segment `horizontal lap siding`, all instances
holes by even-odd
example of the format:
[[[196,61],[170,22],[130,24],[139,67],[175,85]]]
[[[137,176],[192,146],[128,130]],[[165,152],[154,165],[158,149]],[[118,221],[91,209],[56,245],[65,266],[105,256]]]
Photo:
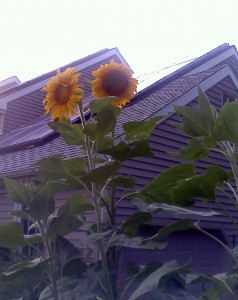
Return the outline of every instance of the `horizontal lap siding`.
[[[27,123],[35,119],[44,114],[44,111],[42,102],[45,96],[45,94],[39,90],[39,91],[26,95],[8,103],[6,116],[5,117],[4,131],[7,132],[17,129]]]
[[[1,190],[0,193],[0,224],[3,224],[8,222],[13,221],[13,217],[9,214],[14,210],[14,202],[13,202],[7,198],[5,191]]]
[[[179,122],[179,117],[175,114],[174,114],[158,125],[149,139],[151,148],[154,153],[154,158],[137,158],[124,162],[122,169],[122,174],[136,176],[137,180],[137,188],[138,190],[163,171],[176,164],[183,161],[169,154],[175,152],[179,149],[187,146],[188,137],[183,133],[179,132],[172,124],[174,122]],[[228,77],[206,92],[212,104],[216,109],[220,109],[222,101],[222,91],[238,95],[238,93],[230,79]],[[203,224],[209,228],[222,228],[230,243],[234,240],[234,228],[227,216],[222,214],[211,218],[201,218]],[[201,173],[205,172],[208,165],[214,164],[219,165],[228,171],[230,167],[224,157],[217,153],[211,151],[209,158],[196,162],[196,172]],[[125,217],[130,215],[135,211],[131,205],[130,200],[126,200],[120,204],[120,207],[117,212],[118,220],[122,221]],[[197,200],[194,209],[202,211],[209,209],[211,209],[221,213],[221,209],[214,203],[204,204],[201,200]],[[234,218],[238,219],[237,213],[232,203],[223,195],[219,193],[218,196],[221,202],[227,209]],[[171,221],[171,217],[159,215],[159,216],[154,223],[163,225],[169,221]],[[197,105],[197,100],[195,100],[188,104],[192,106]],[[118,196],[123,195],[122,191],[118,191]]]

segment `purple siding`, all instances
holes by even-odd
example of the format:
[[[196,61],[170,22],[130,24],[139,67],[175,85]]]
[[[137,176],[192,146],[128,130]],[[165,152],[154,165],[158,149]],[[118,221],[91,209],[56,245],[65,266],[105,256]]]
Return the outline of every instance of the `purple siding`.
[[[8,222],[13,221],[13,216],[10,215],[10,212],[14,210],[14,203],[6,197],[6,193],[5,190],[0,190],[0,208],[1,206],[0,215],[0,224],[3,224]]]
[[[171,123],[176,122],[180,119],[174,114],[157,126],[150,138],[150,146],[154,153],[154,158],[137,158],[125,162],[122,168],[122,174],[136,176],[137,178],[137,188],[139,189],[161,172],[174,165],[182,161],[168,154],[179,149],[186,147],[186,142],[188,138],[185,134],[178,131]],[[165,258],[166,260],[174,258],[174,249],[177,249],[176,253],[176,257],[179,261],[190,258],[186,251],[182,251],[177,244],[183,242],[185,249],[190,249],[190,254],[194,261],[193,266],[198,271],[209,270],[210,273],[224,270],[227,264],[227,260],[223,261],[219,260],[222,256],[226,257],[224,250],[219,247],[214,241],[205,241],[207,237],[202,237],[197,233],[193,236],[192,240],[185,231],[176,236],[166,249],[156,256],[158,259]],[[235,242],[235,234],[234,227],[226,216],[222,214],[211,218],[201,218],[200,225],[207,230],[216,229],[218,233],[225,236],[225,240],[230,246],[234,246]],[[219,109],[222,102],[222,92],[226,91],[238,95],[238,91],[231,81],[229,76],[206,92],[211,101],[212,105]],[[203,172],[209,164],[216,164],[228,170],[229,166],[225,159],[219,154],[212,152],[208,159],[196,162],[197,172]],[[135,210],[131,205],[129,200],[125,200],[120,206],[117,213],[118,221],[122,221],[126,217],[132,214]],[[220,201],[224,205],[234,218],[238,218],[237,212],[234,209],[233,205],[223,195],[218,194]],[[221,213],[221,209],[213,203],[205,204],[200,200],[195,203],[195,208],[201,211],[210,208]],[[153,224],[157,226],[162,226],[176,220],[177,219],[161,215],[153,220]],[[204,245],[204,249],[198,250],[197,245]],[[125,251],[125,257],[129,256],[131,250]],[[196,99],[188,105],[197,105]],[[144,259],[147,255],[137,252]],[[219,265],[218,261],[222,263]]]

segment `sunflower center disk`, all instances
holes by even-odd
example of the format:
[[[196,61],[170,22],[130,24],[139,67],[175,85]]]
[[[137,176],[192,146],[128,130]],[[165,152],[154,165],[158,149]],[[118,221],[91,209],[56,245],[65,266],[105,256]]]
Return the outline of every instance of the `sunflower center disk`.
[[[107,94],[111,96],[116,96],[116,97],[121,95],[125,92],[128,85],[128,80],[125,74],[122,72],[118,70],[111,72],[104,78],[102,83],[102,87]]]
[[[71,86],[68,85],[63,83],[60,83],[56,88],[55,93],[55,97],[56,101],[60,104],[64,104],[68,102],[71,92]]]

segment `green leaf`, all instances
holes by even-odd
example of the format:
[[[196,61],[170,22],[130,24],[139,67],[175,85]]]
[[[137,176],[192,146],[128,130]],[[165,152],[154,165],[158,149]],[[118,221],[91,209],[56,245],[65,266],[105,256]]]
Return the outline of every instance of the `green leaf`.
[[[97,142],[105,136],[114,131],[116,124],[116,118],[113,112],[114,109],[113,106],[108,106],[103,109],[104,110],[99,111],[95,117],[96,121],[97,121],[95,129],[95,138]]]
[[[94,123],[86,123],[86,124],[83,130],[83,133],[88,136],[92,138],[90,139],[96,140],[95,133],[96,125],[98,124]]]
[[[187,219],[183,220],[182,220],[175,222],[174,222],[161,228],[158,233],[157,236],[160,238],[164,238],[171,234],[171,233],[183,231],[191,229],[197,229],[195,225],[193,224],[191,220]]]
[[[107,242],[110,238],[112,235],[114,231],[114,229],[109,229],[111,230],[106,230],[108,231],[97,233],[99,232],[94,233],[90,233],[86,238],[85,236],[84,242],[85,242],[90,245],[93,244],[99,243],[97,242],[100,240],[101,240],[105,242]]]
[[[77,145],[85,147],[84,146],[84,136],[83,129],[81,124],[71,124],[70,122],[64,121],[58,122],[60,121],[52,121],[54,122],[49,122],[48,124],[50,128],[59,133],[66,143],[70,145]]]
[[[197,197],[202,198],[209,200],[215,200],[216,198],[216,188],[222,183],[227,180],[227,176],[226,173],[221,167],[217,166],[209,166],[207,167],[208,173],[200,175],[194,176],[194,177],[182,182],[174,192],[176,193],[177,192],[178,197],[188,197],[193,198]]]
[[[28,245],[35,244],[40,244],[44,243],[44,242],[43,238],[41,234],[33,234],[29,235],[24,235],[24,237]]]
[[[114,188],[119,187],[123,187],[128,189],[129,188],[133,188],[135,186],[136,180],[134,177],[123,177],[119,176],[114,178],[110,180],[109,179],[108,186]]]
[[[102,297],[98,297],[96,296],[100,295],[101,287],[96,277],[94,276],[89,276],[85,278],[76,278],[72,276],[68,276],[62,278],[57,281],[57,288],[59,295],[64,295],[64,299],[71,300],[94,300],[97,298],[102,299]],[[52,295],[52,291],[50,287],[47,287],[42,291],[40,295],[39,300],[55,300],[55,299]]]
[[[158,122],[164,118],[164,116],[157,116],[145,121],[135,121],[127,122],[122,125],[126,135],[126,139],[129,141],[137,141],[145,139],[147,139],[151,134],[158,123]]]
[[[63,276],[71,276],[75,274],[83,273],[87,268],[87,266],[85,262],[84,262],[80,256],[78,257],[73,257],[69,258],[65,264],[64,263],[63,272]]]
[[[203,291],[202,295],[199,298],[198,300],[219,300],[221,299],[219,293],[216,289],[212,288],[207,289],[204,293]]]
[[[64,205],[67,205],[69,209],[69,213],[70,212],[74,214],[80,214],[85,212],[94,210],[94,206],[90,203],[87,197],[81,194],[77,194],[70,197],[70,198],[65,201]]]
[[[223,274],[212,275],[200,274],[194,272],[191,274],[187,274],[186,279],[186,283],[188,284],[200,282],[206,283],[208,282],[212,282],[216,284],[222,288],[222,289],[228,291],[234,298],[234,294],[229,285],[227,284],[226,279],[226,274],[223,273]]]
[[[83,273],[86,269],[87,268],[86,263],[82,261],[82,254],[80,249],[74,245],[67,239],[61,236],[58,236],[56,240],[55,246],[56,250],[55,249],[55,254],[57,261],[61,266],[63,269],[63,276],[70,276],[76,274]]]
[[[238,145],[238,137],[237,133],[238,129],[238,102],[236,101],[234,102],[226,102],[222,108],[215,122],[212,132],[212,138],[216,141],[229,141],[236,144],[237,147]]]
[[[207,157],[209,155],[210,149],[206,147],[203,145],[201,140],[194,139],[188,141],[188,147],[183,149],[180,149],[178,152],[174,153],[170,153],[173,155],[177,157],[182,159],[193,160],[200,160]]]
[[[122,141],[120,142],[115,146],[106,149],[102,149],[98,152],[103,154],[107,154],[114,158],[115,159],[121,162],[128,160],[129,158],[140,157],[138,156],[145,157],[152,157],[153,153],[150,148],[149,144],[147,140],[141,140],[143,141],[138,141],[134,143],[134,145],[129,146],[128,144]]]
[[[4,183],[7,191],[8,197],[13,201],[19,204],[20,204],[24,205],[28,207],[32,200],[33,190],[31,186],[26,186],[26,185],[15,180],[9,179],[4,179]]]
[[[128,160],[129,158],[140,157],[153,157],[153,153],[151,149],[148,141],[146,140],[139,140],[134,142],[134,148],[131,148],[130,152],[128,154]]]
[[[160,239],[155,237],[150,239],[145,239],[144,237],[138,236],[133,237],[123,234],[119,234],[114,236],[110,243],[110,247],[118,246],[121,247],[126,247],[135,249],[154,250],[160,250],[164,249],[167,245],[168,244],[166,240],[164,239]]]
[[[110,161],[100,166],[93,169],[80,179],[84,182],[89,185],[93,182],[100,186],[105,184],[106,180],[118,173],[121,165],[118,161]]]
[[[48,183],[39,188],[39,189],[36,193],[34,198],[31,203],[29,207],[29,211],[28,212],[31,217],[37,220],[42,220],[46,222],[50,214],[54,212],[55,206],[54,195],[58,189],[58,185],[54,185],[54,183]]]
[[[129,300],[134,300],[148,292],[154,289],[156,289],[161,279],[166,275],[168,275],[174,273],[178,273],[182,271],[187,271],[187,267],[179,267],[176,262],[177,261],[173,260],[169,262],[164,264],[155,271],[153,272],[144,280],[142,282],[139,286],[132,294],[129,298]]]
[[[213,124],[213,120],[209,118],[209,112],[208,112],[203,109],[199,107],[179,106],[174,105],[174,108],[176,112],[182,116],[182,126],[180,126],[180,130],[181,130],[188,134],[192,136],[198,137],[203,136],[208,136],[210,135]]]
[[[77,179],[76,176],[77,175],[81,176],[85,174],[85,161],[81,158],[75,158],[68,160],[63,160],[63,157],[60,155],[54,155],[54,156],[42,159],[35,164],[36,168],[37,175],[37,179],[43,182],[53,181],[57,181],[60,188],[67,188],[71,184],[73,188],[77,188],[79,189],[83,187]]]
[[[142,224],[149,223],[153,220],[151,213],[147,212],[137,212],[132,215],[124,222],[122,227],[123,229],[123,233],[127,234],[125,235],[133,236],[136,234],[138,226]]]
[[[58,235],[59,236],[63,236],[75,231],[84,224],[83,223],[83,222],[78,219],[75,215],[70,212],[68,206],[61,206],[61,207],[58,211],[57,216],[53,216],[53,217],[49,219],[48,232],[48,234],[52,240],[56,239]]]
[[[112,136],[107,135],[107,136],[102,137],[100,140],[95,142],[95,151],[97,152],[104,149],[107,149],[113,146],[114,140]]]
[[[215,115],[214,110],[209,101],[209,100],[206,95],[198,85],[198,104],[200,108],[204,111],[206,111],[208,116],[210,120],[215,121]]]
[[[13,248],[18,248],[26,245],[26,242],[24,238],[24,231],[23,226],[21,223],[13,221],[5,224],[0,224],[0,247]]]
[[[86,160],[84,158],[78,157],[74,157],[76,158],[72,158],[65,161],[66,166],[69,173],[73,174],[75,176],[81,176],[85,174],[86,172]]]
[[[144,194],[153,192],[158,190],[163,191],[163,190],[167,191],[172,188],[177,186],[179,181],[190,178],[194,176],[195,176],[195,167],[193,164],[189,163],[181,163],[179,164],[171,167],[163,172],[144,187],[140,192],[140,193]]]
[[[51,260],[51,258],[47,259],[43,259],[40,257],[41,258],[37,258],[31,261],[24,261],[16,264],[12,266],[6,271],[1,274],[5,277],[10,277],[12,278],[16,276],[19,276],[20,273],[25,272],[30,272],[34,270],[35,271],[39,272],[39,268],[44,268],[47,263]]]
[[[67,171],[68,173],[67,167],[62,155],[55,155],[50,157],[44,158],[40,160],[35,164],[38,177],[38,179],[40,179],[43,181],[51,181],[59,179],[63,179],[68,176],[67,175]]]
[[[114,97],[102,97],[104,98],[94,99],[89,103],[89,108],[91,112],[92,116],[93,115],[103,110],[107,107],[112,106],[112,103],[118,98]]]
[[[208,172],[204,174],[198,175],[194,174],[194,166],[191,164],[179,164],[167,170],[156,178],[143,189],[139,192],[134,194],[132,198],[139,197],[147,202],[150,201],[163,203],[173,205],[184,206],[193,204],[194,199],[199,198],[210,200],[215,200],[216,196],[216,190],[217,186],[221,185],[228,178],[226,172],[221,168],[217,166],[208,166]],[[181,167],[181,173],[179,171]]]
[[[164,204],[165,203],[160,203],[146,204],[139,199],[133,199],[132,202],[137,208],[138,210],[155,214],[182,215],[189,215],[193,216],[210,217],[215,215],[219,215],[221,214],[214,211],[209,210],[203,211],[196,211],[176,206]]]
[[[131,150],[129,146],[129,145],[122,141],[116,145],[112,147],[103,149],[100,149],[98,152],[102,154],[106,154],[111,156],[113,158],[119,161],[123,162],[123,161],[128,159],[128,154]]]
[[[34,222],[34,220],[26,211],[20,210],[15,210],[17,211],[12,211],[10,214],[14,216],[18,217],[22,219],[24,219],[31,222]]]

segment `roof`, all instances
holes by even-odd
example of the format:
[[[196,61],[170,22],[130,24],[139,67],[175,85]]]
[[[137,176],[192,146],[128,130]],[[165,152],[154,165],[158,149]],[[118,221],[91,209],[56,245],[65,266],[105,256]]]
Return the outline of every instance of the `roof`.
[[[57,70],[53,70],[51,71],[46,73],[35,78],[20,84],[20,85],[13,88],[9,90],[3,91],[0,94],[1,97],[11,94],[15,92],[23,89],[29,86],[31,86],[35,84],[51,77],[55,76]],[[113,50],[111,49],[105,48],[82,58],[72,62],[68,64],[61,67],[60,68],[61,71],[63,71],[68,68],[77,66],[82,64],[93,59],[93,58],[98,57],[98,56],[108,52],[109,50]]]
[[[23,126],[27,125],[27,123],[35,122],[35,120],[42,117],[45,113],[42,102],[46,94],[42,89],[49,81],[52,76],[56,74],[56,70],[53,71],[31,80],[28,82],[20,84],[16,87],[9,90],[0,95],[0,109],[6,111],[4,123],[4,134],[18,129]],[[89,82],[93,80],[92,71],[98,68],[102,64],[108,63],[113,59],[119,63],[127,63],[116,47],[112,49],[108,49],[102,50],[91,55],[62,67],[62,71],[69,67],[76,67],[76,73],[80,73],[79,81],[84,87],[84,94],[86,98],[91,95],[91,88]]]
[[[193,69],[206,63],[208,58],[212,58],[234,46],[224,44],[202,56],[195,61],[167,76],[153,84],[136,95],[129,105],[124,108],[118,122],[117,135],[122,133],[120,125],[123,121],[138,120],[142,120],[159,113],[167,113],[172,110],[172,104],[179,101],[183,98],[185,94],[189,94],[188,101],[193,100],[196,96],[196,86],[203,84],[205,90],[226,76],[230,76],[233,81],[238,86],[237,77],[229,64],[224,61],[207,70],[206,69],[197,73],[190,73]],[[10,172],[16,170],[23,171],[30,168],[35,162],[41,158],[58,153],[63,154],[67,157],[71,157],[78,154],[78,148],[73,146],[65,145],[62,139],[45,124],[49,119],[49,117],[40,117],[20,128],[6,134],[0,138],[0,152],[1,156],[0,167],[0,172]]]
[[[141,91],[134,97],[133,102],[133,103],[143,98],[155,90],[161,88],[170,82],[179,77],[183,76],[188,73],[195,68],[204,64],[210,60],[213,57],[217,56],[217,55],[222,53],[227,50],[231,47],[235,47],[236,46],[231,46],[227,43],[225,43],[221,45],[201,56],[195,60],[182,67],[170,74],[162,78],[151,85],[147,87]]]

